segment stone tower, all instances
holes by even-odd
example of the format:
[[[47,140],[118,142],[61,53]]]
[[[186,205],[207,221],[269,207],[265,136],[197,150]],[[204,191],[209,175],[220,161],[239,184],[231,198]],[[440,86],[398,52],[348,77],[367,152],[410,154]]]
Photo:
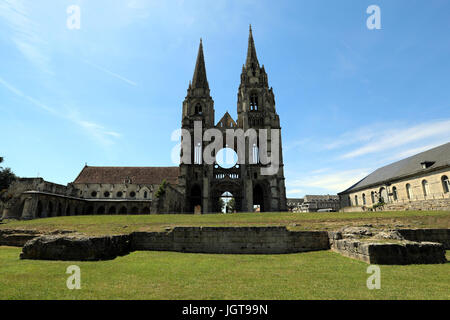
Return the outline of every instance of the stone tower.
[[[190,163],[180,163],[179,187],[184,192],[186,197],[184,211],[189,212],[200,211],[204,213],[220,212],[219,199],[223,193],[228,192],[232,194],[235,200],[237,211],[252,212],[256,205],[262,211],[286,211],[286,199],[282,157],[281,134],[277,145],[279,156],[279,168],[275,173],[268,175],[262,173],[261,169],[267,167],[259,157],[260,137],[260,131],[266,129],[268,137],[267,155],[272,154],[271,143],[275,138],[271,136],[271,129],[281,130],[280,121],[275,108],[275,101],[273,91],[268,84],[268,78],[264,66],[260,66],[256,52],[252,31],[250,26],[247,57],[241,73],[241,81],[238,92],[237,110],[238,118],[236,123],[227,112],[215,126],[214,121],[214,102],[210,95],[209,85],[207,80],[202,41],[200,44],[193,79],[189,86],[186,97],[183,103],[182,128],[190,133],[191,141],[189,141],[190,157]],[[222,168],[217,163],[209,164],[204,162],[201,155],[207,145],[199,134],[194,135],[194,124],[202,124],[202,137],[206,130],[213,128],[223,133],[223,147],[229,147],[225,132],[243,132],[252,131],[256,133],[257,139],[253,140],[246,136],[245,141],[245,159],[240,152],[240,162],[231,168]],[[232,136],[233,149],[237,151],[237,138]]]

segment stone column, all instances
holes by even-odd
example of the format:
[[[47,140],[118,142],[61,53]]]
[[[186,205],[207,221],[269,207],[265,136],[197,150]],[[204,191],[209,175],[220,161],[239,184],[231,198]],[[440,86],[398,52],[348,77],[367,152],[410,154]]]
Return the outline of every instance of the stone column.
[[[35,197],[26,197],[24,201],[24,205],[23,210],[21,214],[22,219],[27,220],[35,218],[36,214],[37,206],[37,198]]]

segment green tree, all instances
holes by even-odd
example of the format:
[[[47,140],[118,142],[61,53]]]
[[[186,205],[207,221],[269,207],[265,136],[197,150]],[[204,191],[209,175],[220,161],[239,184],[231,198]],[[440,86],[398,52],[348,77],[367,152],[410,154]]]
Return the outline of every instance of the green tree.
[[[5,192],[13,181],[17,178],[10,168],[4,168],[0,166],[0,191],[1,193]],[[4,159],[3,157],[0,157],[0,163],[2,163]]]
[[[223,199],[221,198],[219,198],[218,203],[218,205],[220,212],[223,212],[224,206],[225,208],[225,203]]]
[[[232,198],[228,201],[227,207],[228,211],[229,212],[233,213],[235,210],[235,205],[236,207],[235,200],[236,199]]]
[[[168,184],[166,180],[167,179],[163,179],[163,180],[155,194],[156,197],[159,198],[160,198],[165,195],[166,191],[167,184]]]

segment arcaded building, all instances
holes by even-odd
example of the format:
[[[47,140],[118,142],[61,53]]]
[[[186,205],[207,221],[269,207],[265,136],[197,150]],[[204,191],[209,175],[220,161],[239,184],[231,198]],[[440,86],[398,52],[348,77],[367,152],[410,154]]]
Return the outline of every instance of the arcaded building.
[[[384,210],[450,210],[450,142],[383,167],[376,170],[354,185],[339,194],[341,205],[344,211],[358,211],[376,208]]]
[[[22,178],[13,183],[4,196],[6,201],[0,202],[0,217],[7,218],[29,219],[45,217],[87,214],[141,214],[164,213],[220,213],[219,200],[224,193],[231,194],[235,201],[235,211],[242,211],[286,211],[286,195],[281,140],[280,133],[276,146],[277,150],[271,148],[271,141],[277,140],[271,135],[272,129],[281,131],[280,120],[275,107],[275,97],[272,89],[268,83],[268,76],[263,65],[259,65],[251,28],[250,28],[247,57],[241,72],[237,103],[237,120],[233,119],[228,112],[216,123],[215,119],[214,102],[211,96],[207,78],[202,41],[200,44],[193,77],[189,85],[186,97],[182,104],[182,112],[181,129],[195,137],[195,123],[201,123],[201,136],[207,135],[208,130],[213,129],[224,134],[229,130],[255,130],[256,140],[245,139],[245,159],[231,167],[222,167],[216,162],[208,164],[203,159],[203,153],[207,146],[207,141],[193,139],[189,143],[191,161],[185,162],[181,161],[179,166],[171,167],[101,167],[85,166],[74,181],[65,186],[48,182],[41,178]],[[262,174],[263,170],[270,165],[260,160],[261,129],[267,129],[269,142],[265,151],[267,155],[274,153],[279,154],[278,169],[274,174]],[[237,152],[237,143],[233,148],[227,145],[228,140],[224,139],[222,148],[229,148]],[[182,160],[186,158],[182,151],[180,155]]]
[[[75,180],[66,186],[45,181],[41,178],[21,178],[13,183],[7,193],[12,196],[3,206],[2,218],[15,218],[28,219],[57,216],[82,215],[125,214],[142,214],[180,212],[183,205],[184,197],[176,187],[179,171],[178,167],[95,167],[86,165]]]

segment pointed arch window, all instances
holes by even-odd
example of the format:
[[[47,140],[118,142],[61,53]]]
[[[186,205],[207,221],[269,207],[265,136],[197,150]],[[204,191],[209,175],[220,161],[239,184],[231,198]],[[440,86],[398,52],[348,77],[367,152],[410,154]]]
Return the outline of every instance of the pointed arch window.
[[[366,196],[363,192],[362,197],[363,205],[366,205]]]
[[[258,97],[257,93],[252,93],[250,96],[250,111],[258,111]]]
[[[410,184],[409,183],[407,184],[406,185],[407,196],[409,200],[412,200],[413,196],[413,192]]]
[[[424,180],[422,181],[422,185],[423,193],[424,197],[426,197],[430,194],[429,189],[429,185],[427,181],[428,180]]]
[[[371,203],[374,204],[375,204],[375,195],[373,190],[371,193]]]
[[[441,179],[443,190],[444,193],[449,193],[450,189],[450,182],[448,177],[446,176],[442,176]]]
[[[358,206],[358,197],[356,194],[354,198],[355,200],[355,206]]]
[[[195,106],[195,110],[194,111],[196,115],[201,115],[202,113],[202,105],[199,103],[198,102]]]
[[[393,200],[396,201],[398,200],[398,197],[397,188],[394,186],[392,189]]]

